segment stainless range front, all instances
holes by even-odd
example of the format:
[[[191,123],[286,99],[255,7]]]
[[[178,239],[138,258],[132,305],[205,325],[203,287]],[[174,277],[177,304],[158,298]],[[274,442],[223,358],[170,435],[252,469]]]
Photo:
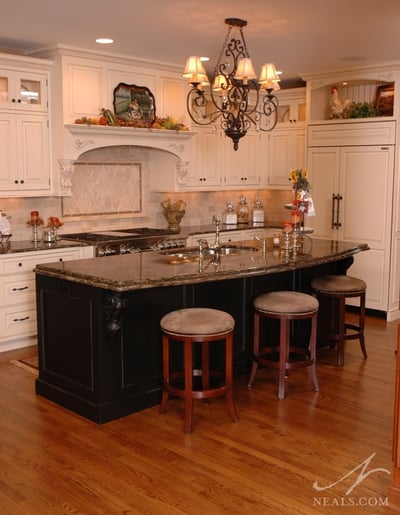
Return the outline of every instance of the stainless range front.
[[[172,248],[184,247],[186,243],[186,239],[180,239],[177,233],[166,229],[140,228],[127,229],[69,234],[63,234],[62,239],[88,243],[95,247],[95,257],[103,257],[115,255],[128,254],[153,250],[162,250]]]

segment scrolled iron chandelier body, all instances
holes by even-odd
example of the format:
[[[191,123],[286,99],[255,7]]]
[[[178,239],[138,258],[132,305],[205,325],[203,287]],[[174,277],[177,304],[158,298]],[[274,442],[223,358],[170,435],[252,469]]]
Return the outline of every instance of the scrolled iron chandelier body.
[[[245,136],[251,127],[266,132],[270,131],[276,126],[277,116],[278,100],[273,91],[279,89],[279,78],[272,63],[264,64],[258,81],[248,52],[242,28],[248,24],[245,20],[234,18],[229,18],[224,21],[229,27],[210,83],[199,56],[192,56],[187,59],[183,75],[192,86],[187,96],[187,111],[192,120],[198,125],[210,125],[219,121],[222,128],[227,136],[232,139],[234,151],[238,149],[240,139]],[[230,37],[233,28],[238,29],[238,37]]]

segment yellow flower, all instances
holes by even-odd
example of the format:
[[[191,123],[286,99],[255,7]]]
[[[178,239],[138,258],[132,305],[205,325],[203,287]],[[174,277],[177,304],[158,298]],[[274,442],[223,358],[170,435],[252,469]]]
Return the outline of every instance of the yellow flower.
[[[308,174],[307,170],[299,169],[295,169],[290,171],[289,177],[289,181],[291,182],[294,189],[298,189],[307,191],[309,190],[311,186],[307,179],[308,175]]]

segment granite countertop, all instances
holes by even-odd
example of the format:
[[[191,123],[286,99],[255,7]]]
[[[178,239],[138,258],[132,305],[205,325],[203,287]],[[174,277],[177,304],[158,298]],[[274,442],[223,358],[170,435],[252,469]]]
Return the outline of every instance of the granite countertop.
[[[229,279],[282,272],[304,268],[339,260],[370,248],[365,244],[306,238],[302,251],[287,253],[270,245],[264,256],[261,248],[255,251],[238,255],[221,256],[219,264],[213,264],[211,257],[205,257],[201,268],[198,259],[180,262],[158,251],[145,252],[133,254],[68,261],[39,265],[35,268],[36,273],[118,292],[149,288],[174,286],[178,285]],[[254,248],[255,241],[244,242]]]

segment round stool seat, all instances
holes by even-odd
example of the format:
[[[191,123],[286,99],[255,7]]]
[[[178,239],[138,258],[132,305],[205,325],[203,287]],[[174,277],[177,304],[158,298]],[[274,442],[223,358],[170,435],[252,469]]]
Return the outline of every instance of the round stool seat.
[[[257,297],[254,301],[254,306],[257,310],[270,313],[285,314],[300,314],[312,312],[317,310],[319,306],[318,300],[313,296],[299,292],[289,291],[275,291],[263,294]]]
[[[366,290],[366,283],[361,279],[349,276],[341,275],[328,275],[316,278],[311,282],[311,287],[316,291],[324,292],[328,293],[344,293],[342,294],[351,293],[362,292]]]
[[[198,335],[213,335],[227,332],[233,330],[235,323],[233,318],[230,314],[220,310],[208,308],[187,308],[174,311],[167,314],[161,319],[160,324],[162,330],[175,334]]]

